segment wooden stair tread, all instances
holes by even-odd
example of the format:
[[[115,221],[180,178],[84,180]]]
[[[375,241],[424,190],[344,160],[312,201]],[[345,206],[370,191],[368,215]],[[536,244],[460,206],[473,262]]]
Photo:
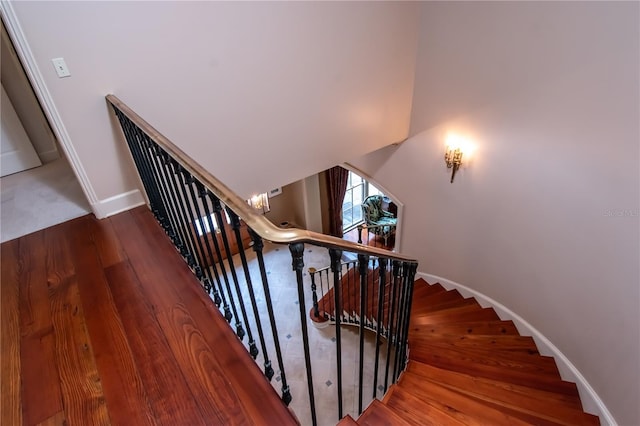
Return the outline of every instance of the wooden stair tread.
[[[415,353],[427,353],[449,358],[451,360],[462,360],[466,362],[477,362],[490,365],[502,366],[517,369],[524,371],[532,371],[542,374],[548,374],[554,377],[559,377],[559,373],[555,361],[552,357],[544,356],[526,351],[520,351],[508,350],[502,351],[498,348],[460,347],[446,343],[419,341],[414,341],[410,349]]]
[[[515,335],[434,335],[430,333],[411,333],[409,337],[410,342],[423,342],[438,344],[449,344],[453,346],[469,348],[469,349],[478,348],[494,349],[505,351],[511,350],[518,351],[531,351],[530,353],[538,353],[536,343],[531,337]]]
[[[375,398],[358,419],[357,424],[364,426],[394,426],[411,425],[393,410]]]
[[[431,381],[484,403],[492,405],[497,408],[507,410],[513,415],[536,423],[547,422],[558,424],[599,424],[597,417],[583,412],[579,402],[569,401],[562,395],[554,394],[523,387],[511,386],[506,386],[502,383],[448,371],[412,362],[403,375],[418,377],[421,381]]]
[[[499,320],[499,318],[493,309],[489,308],[484,308],[482,309],[464,310],[456,312],[446,311],[437,312],[433,314],[422,315],[418,316],[412,316],[410,324],[412,326],[421,326],[435,324],[475,321],[486,321]]]
[[[494,408],[490,407],[475,399],[466,396],[453,390],[427,380],[421,380],[419,376],[410,373],[402,375],[401,379],[398,381],[397,386],[404,389],[411,389],[412,394],[421,400],[440,403],[452,408],[471,417],[492,425],[527,425],[528,423]]]
[[[456,386],[456,383],[461,383],[465,385],[472,384],[475,386],[491,389],[492,394],[497,394],[504,393],[510,397],[514,394],[542,401],[546,404],[562,406],[582,411],[582,406],[578,394],[557,393],[509,383],[502,381],[489,379],[444,369],[416,361],[409,361],[406,371],[441,383],[445,383],[449,386]]]
[[[431,304],[428,300],[424,302],[427,306],[421,306],[415,300],[413,301],[414,305],[412,308],[412,315],[416,315],[429,314],[452,309],[456,308],[469,307],[474,307],[477,309],[483,309],[476,300],[472,298],[467,299],[457,299],[440,302],[435,304]]]
[[[347,415],[341,419],[337,424],[337,426],[358,426],[359,423],[354,420],[350,415]]]
[[[419,426],[435,426],[448,425],[461,426],[465,425],[470,426],[481,426],[481,423],[463,414],[449,409],[442,404],[422,401],[411,393],[395,385],[390,388],[385,404],[393,410],[406,422],[412,425]]]
[[[416,333],[435,335],[449,335],[453,336],[468,335],[487,335],[491,334],[498,335],[518,335],[517,329],[512,321],[492,320],[486,321],[474,321],[454,323],[438,323],[426,325],[411,325],[409,335]]]

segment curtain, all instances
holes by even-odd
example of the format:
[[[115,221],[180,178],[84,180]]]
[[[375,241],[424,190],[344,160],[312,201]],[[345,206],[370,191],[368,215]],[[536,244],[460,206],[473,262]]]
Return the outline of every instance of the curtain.
[[[336,166],[326,171],[327,188],[327,192],[329,200],[329,212],[330,234],[334,236],[342,238],[343,234],[342,206],[347,187],[349,171],[339,166]]]

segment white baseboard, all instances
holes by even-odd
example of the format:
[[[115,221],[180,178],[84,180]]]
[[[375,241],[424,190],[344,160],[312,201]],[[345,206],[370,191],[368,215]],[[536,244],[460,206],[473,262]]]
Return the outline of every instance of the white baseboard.
[[[53,161],[61,157],[57,150],[53,149],[54,150],[50,150],[42,152],[36,152],[39,157],[42,163],[45,164]]]
[[[138,189],[120,194],[103,200],[99,200],[98,202],[91,205],[94,214],[98,219],[102,219],[130,209],[145,204],[145,200],[140,191]]]
[[[465,297],[474,297],[482,307],[492,307],[501,319],[513,321],[521,335],[532,336],[541,354],[547,356],[554,356],[558,369],[563,380],[576,383],[584,409],[588,413],[599,416],[602,425],[618,426],[616,421],[603,402],[581,373],[557,347],[539,331],[517,314],[493,299],[477,291],[451,280],[430,274],[419,272],[415,275],[425,280],[430,284],[439,283],[448,290],[456,289]]]

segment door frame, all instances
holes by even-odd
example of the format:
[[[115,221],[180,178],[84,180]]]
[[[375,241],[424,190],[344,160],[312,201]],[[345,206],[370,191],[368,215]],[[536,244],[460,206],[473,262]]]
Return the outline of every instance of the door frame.
[[[28,79],[56,138],[76,177],[95,215],[99,217],[97,209],[99,201],[84,169],[64,124],[47,87],[25,36],[13,7],[11,0],[2,0],[0,4],[0,15]]]

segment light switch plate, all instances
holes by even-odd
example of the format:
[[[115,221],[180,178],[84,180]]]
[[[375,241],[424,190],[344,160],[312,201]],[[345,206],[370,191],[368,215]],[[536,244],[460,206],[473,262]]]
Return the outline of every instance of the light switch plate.
[[[63,58],[53,58],[52,61],[53,64],[57,74],[59,78],[68,77],[71,75],[69,70]]]

